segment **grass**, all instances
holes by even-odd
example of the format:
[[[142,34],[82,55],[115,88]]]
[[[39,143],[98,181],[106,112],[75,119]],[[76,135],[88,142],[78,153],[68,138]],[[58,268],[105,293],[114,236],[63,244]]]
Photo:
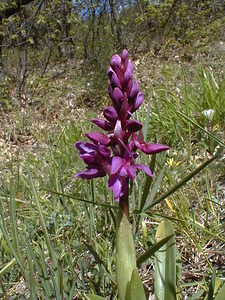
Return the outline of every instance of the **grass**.
[[[51,84],[51,88],[34,115],[35,105],[29,106],[23,116],[17,108],[3,115],[3,130],[1,136],[2,149],[0,165],[1,169],[0,212],[0,294],[3,299],[18,299],[23,296],[28,299],[84,299],[84,293],[96,293],[108,299],[116,296],[114,251],[115,253],[115,223],[117,208],[111,193],[107,190],[105,178],[87,182],[73,179],[73,174],[84,167],[80,161],[73,145],[78,140],[84,139],[84,133],[93,127],[88,121],[99,112],[86,106],[86,102],[81,100],[86,93],[84,79],[78,81],[72,73],[56,82],[52,82],[50,74],[46,75]],[[198,64],[158,60],[153,62],[151,56],[147,55],[136,60],[135,67],[145,98],[145,104],[137,117],[145,124],[145,134],[149,142],[156,140],[171,146],[170,154],[159,154],[153,162],[155,177],[152,183],[147,181],[143,174],[139,174],[132,187],[131,204],[133,230],[139,257],[155,244],[155,234],[157,225],[164,217],[171,221],[176,231],[177,257],[177,271],[180,275],[178,300],[183,294],[191,299],[206,299],[213,270],[216,270],[217,292],[224,282],[224,269],[222,263],[224,252],[224,234],[222,223],[224,216],[224,161],[221,155],[224,137],[224,76],[222,72],[222,65],[207,57]],[[148,257],[139,269],[146,291],[152,294],[153,256]],[[73,93],[78,87],[80,92],[73,97],[62,89],[67,81]],[[214,109],[215,113],[212,120],[208,120],[201,112],[207,109]],[[219,151],[220,155],[207,166],[203,164]],[[40,94],[45,95],[48,85],[40,86]],[[199,166],[205,166],[200,173],[195,171]],[[104,94],[101,100],[106,103]],[[41,97],[36,95],[35,102]],[[90,96],[95,93],[91,89]]]

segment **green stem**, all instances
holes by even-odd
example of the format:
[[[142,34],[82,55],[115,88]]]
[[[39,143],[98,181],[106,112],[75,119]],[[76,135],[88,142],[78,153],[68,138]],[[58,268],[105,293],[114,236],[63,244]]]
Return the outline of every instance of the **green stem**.
[[[127,193],[123,196],[120,198],[119,206],[127,218],[129,222],[130,219],[129,216],[129,179],[127,179]]]

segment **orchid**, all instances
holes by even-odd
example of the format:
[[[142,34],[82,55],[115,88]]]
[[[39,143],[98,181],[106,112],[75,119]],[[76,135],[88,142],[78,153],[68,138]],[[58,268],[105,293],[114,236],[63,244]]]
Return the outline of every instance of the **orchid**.
[[[87,133],[86,136],[92,142],[77,142],[74,146],[78,149],[80,158],[86,163],[87,167],[85,171],[79,172],[74,176],[79,178],[90,179],[100,177],[109,176],[108,185],[109,189],[113,191],[114,197],[118,203],[128,192],[129,180],[135,180],[137,170],[143,170],[149,176],[153,176],[148,166],[144,164],[136,164],[135,160],[138,156],[137,150],[141,150],[144,154],[153,154],[168,150],[170,147],[160,144],[149,144],[144,141],[142,131],[142,123],[136,120],[133,114],[142,104],[144,99],[143,93],[139,91],[139,86],[138,81],[133,79],[133,66],[129,58],[128,51],[124,49],[121,57],[117,54],[113,55],[110,61],[110,66],[108,70],[109,83],[108,88],[108,92],[112,102],[112,106],[105,107],[103,113],[105,119],[92,119],[92,122],[107,133],[97,132]]]

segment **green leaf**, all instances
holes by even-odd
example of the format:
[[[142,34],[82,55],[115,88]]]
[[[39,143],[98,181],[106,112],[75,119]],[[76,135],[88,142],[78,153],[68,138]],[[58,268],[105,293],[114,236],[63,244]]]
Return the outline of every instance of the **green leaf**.
[[[102,297],[97,295],[91,294],[85,294],[86,299],[89,300],[103,300],[106,299]]]
[[[143,131],[144,140],[146,140],[147,136],[147,133],[149,125],[150,117],[151,105],[151,101],[148,102],[147,114],[146,114],[144,126]]]
[[[169,236],[172,235],[166,244],[157,251],[155,257],[155,281],[154,285],[155,289],[155,300],[171,300],[176,299],[176,254],[175,237],[173,228],[171,224],[168,220],[163,220],[159,225],[157,229],[156,236],[157,241],[160,241]]]
[[[205,291],[206,290],[202,289],[200,290],[190,297],[189,296],[188,300],[199,300],[202,295],[203,295]]]
[[[213,268],[213,272],[211,280],[209,287],[209,290],[207,300],[213,300],[213,298],[215,287],[215,271]]]
[[[152,204],[154,201],[156,195],[158,191],[158,190],[163,178],[165,170],[165,166],[164,166],[157,177],[154,183],[150,193],[148,197],[146,202],[145,203],[142,211],[144,211],[148,209],[148,208],[152,206]]]
[[[219,292],[215,298],[215,300],[224,300],[225,290],[225,284],[223,284],[223,285]]]
[[[152,247],[148,248],[148,249],[143,255],[138,258],[137,263],[138,268],[142,263],[155,254],[155,252],[159,250],[162,246],[166,244],[173,235],[172,233],[171,235],[169,235],[164,238],[158,242],[153,245]]]
[[[142,198],[141,199],[140,211],[143,211],[143,208],[147,206],[146,204],[146,200],[149,194],[149,192],[151,185],[152,181],[152,177],[148,176],[146,176],[145,184],[143,190]],[[153,174],[154,171],[156,159],[156,156],[155,153],[152,157],[150,166],[150,170],[152,171]]]
[[[126,298],[127,289],[129,281],[131,280],[133,269],[136,268],[136,256],[135,249],[132,232],[130,226],[130,224],[123,212],[119,210],[117,222],[116,239],[116,278],[118,290],[119,300],[125,300]]]
[[[127,291],[126,300],[146,300],[146,298],[142,282],[140,277],[136,269],[137,268],[134,268],[132,274],[131,281],[129,282]]]
[[[116,284],[115,280],[107,268],[107,266],[105,266],[104,262],[100,257],[97,252],[96,252],[92,246],[85,242],[84,243],[88,249],[94,257],[94,258],[96,262],[97,263],[102,267],[105,274],[114,284]]]
[[[0,276],[3,276],[4,274],[5,273],[15,264],[16,260],[15,258],[11,259],[0,271]]]

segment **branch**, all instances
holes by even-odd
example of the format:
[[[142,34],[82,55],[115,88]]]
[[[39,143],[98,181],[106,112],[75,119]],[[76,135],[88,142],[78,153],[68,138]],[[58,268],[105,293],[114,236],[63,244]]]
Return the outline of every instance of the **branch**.
[[[34,1],[35,0],[16,0],[16,5],[14,6],[10,6],[2,10],[0,10],[0,21],[4,18],[8,18],[13,15],[17,13],[21,10],[21,7],[30,3]]]

